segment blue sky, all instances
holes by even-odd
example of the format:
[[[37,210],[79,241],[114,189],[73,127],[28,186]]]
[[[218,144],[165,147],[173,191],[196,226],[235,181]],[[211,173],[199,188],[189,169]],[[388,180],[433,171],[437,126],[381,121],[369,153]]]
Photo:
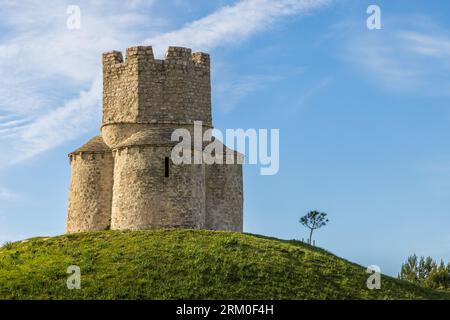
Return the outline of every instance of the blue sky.
[[[449,1],[400,0],[392,1],[334,0],[142,1],[26,1],[2,1],[0,6],[0,242],[18,240],[33,236],[63,234],[65,225],[69,174],[68,153],[99,132],[101,105],[101,52],[137,45],[153,45],[159,58],[168,45],[180,45],[211,53],[213,73],[213,115],[216,128],[280,128],[280,172],[273,176],[260,176],[258,166],[245,166],[245,231],[288,239],[307,237],[307,232],[298,223],[299,217],[314,208],[329,213],[330,224],[316,234],[317,244],[341,256],[366,266],[378,265],[384,273],[395,275],[408,255],[414,253],[450,260],[450,10]],[[367,30],[367,8],[371,3],[381,7],[382,30]],[[78,4],[81,10],[81,30],[68,30],[66,9],[69,5]]]

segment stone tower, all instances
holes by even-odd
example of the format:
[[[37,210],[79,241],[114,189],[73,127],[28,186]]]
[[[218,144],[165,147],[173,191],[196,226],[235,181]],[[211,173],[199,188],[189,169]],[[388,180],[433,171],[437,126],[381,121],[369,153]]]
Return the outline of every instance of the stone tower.
[[[69,154],[71,165],[71,178],[67,225],[67,233],[95,230],[116,229],[139,230],[143,229],[181,227],[186,228],[239,231],[243,230],[243,194],[242,165],[238,164],[174,164],[171,160],[171,151],[177,142],[171,141],[172,132],[177,129],[186,129],[194,136],[194,122],[201,121],[204,130],[212,128],[211,102],[210,65],[209,55],[204,53],[192,53],[189,48],[169,47],[164,60],[154,59],[152,47],[135,47],[127,49],[125,62],[120,52],[114,51],[103,54],[103,111],[101,135],[92,139],[83,146]],[[192,146],[193,158],[204,150]],[[236,159],[239,154],[231,152]]]

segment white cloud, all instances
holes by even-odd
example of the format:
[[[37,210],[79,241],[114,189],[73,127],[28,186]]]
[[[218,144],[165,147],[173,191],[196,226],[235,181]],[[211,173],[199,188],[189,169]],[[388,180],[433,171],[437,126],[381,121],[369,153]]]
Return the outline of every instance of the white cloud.
[[[27,159],[77,137],[85,132],[98,126],[101,103],[100,59],[102,52],[114,49],[124,50],[128,46],[144,43],[152,45],[160,52],[169,45],[180,45],[206,51],[219,45],[238,42],[266,28],[280,17],[310,12],[327,4],[330,0],[241,0],[230,6],[223,7],[203,18],[187,24],[178,30],[157,35],[165,23],[154,11],[147,10],[154,2],[140,0],[111,3],[105,0],[93,2],[85,0],[78,1],[81,11],[81,30],[67,30],[67,6],[73,4],[69,1],[38,1],[26,0],[21,2],[11,1],[3,2],[0,14],[0,30],[4,31],[0,48],[0,68],[2,75],[0,82],[0,142],[6,151],[0,157],[0,164],[13,163]]]
[[[14,201],[20,198],[19,194],[16,193],[5,188],[0,186],[0,201]]]
[[[43,116],[38,118],[32,123],[21,130],[19,134],[22,143],[15,148],[20,153],[12,162],[19,162],[62,143],[75,138],[79,136],[80,132],[85,132],[92,123],[92,119],[99,119],[102,89],[101,79],[97,78],[92,84],[91,88],[86,91],[82,91],[76,99],[70,100],[61,107],[51,111]]]
[[[222,112],[225,113],[232,111],[243,98],[252,92],[262,89],[271,83],[279,81],[283,79],[281,76],[265,74],[254,74],[248,75],[241,76],[237,75],[233,75],[232,79],[221,79],[212,90],[216,94],[217,100],[216,100],[218,109]]]
[[[312,99],[316,96],[320,94],[325,88],[329,86],[329,84],[333,81],[333,77],[329,76],[327,76],[319,81],[317,84],[315,84],[300,95],[300,96],[289,109],[288,111],[289,113],[294,112],[303,107]]]
[[[403,31],[398,34],[399,38],[408,41],[411,50],[416,52],[421,55],[428,56],[440,59],[444,59],[446,60],[450,58],[450,38],[446,36],[442,35],[432,35],[420,33],[419,32]]]
[[[305,14],[311,11],[322,7],[330,3],[330,0],[281,0],[277,1],[269,0],[242,0],[231,6],[226,6],[207,16],[184,26],[183,28],[147,39],[145,42],[155,47],[155,52],[161,54],[167,46],[173,45],[190,47],[195,50],[207,50],[217,46],[242,41],[257,32],[266,29],[274,22],[281,17],[299,14]]]
[[[140,32],[161,23],[162,19],[149,19],[148,14],[133,8],[138,4],[141,8],[151,5],[152,1],[124,2],[111,6],[109,1],[78,1],[81,11],[81,30],[68,30],[66,22],[68,17],[66,10],[71,1],[45,1],[27,1],[2,3],[2,10],[0,14],[0,28],[7,30],[0,45],[0,68],[2,75],[0,82],[0,144],[9,150],[0,156],[0,164],[12,163],[29,158],[69,140],[77,137],[98,124],[101,105],[101,53],[113,49],[122,49],[135,44],[142,36]]]
[[[449,94],[450,84],[450,38],[446,35],[449,31],[434,27],[429,29],[421,24],[411,25],[408,19],[399,19],[399,21],[391,21],[387,23],[389,27],[379,31],[372,31],[366,30],[356,33],[348,29],[356,29],[353,24],[345,25],[347,30],[342,30],[346,35],[344,56],[347,61],[357,67],[359,71],[363,71],[365,75],[388,90],[422,95],[445,96]]]

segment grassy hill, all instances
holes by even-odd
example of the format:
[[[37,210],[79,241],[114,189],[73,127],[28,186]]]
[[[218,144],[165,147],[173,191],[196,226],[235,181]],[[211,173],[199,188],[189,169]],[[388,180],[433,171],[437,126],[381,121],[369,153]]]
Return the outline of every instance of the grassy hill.
[[[450,299],[449,294],[418,287],[383,275],[381,290],[368,290],[365,283],[368,276],[362,267],[337,257],[323,250],[294,241],[287,241],[253,235],[223,232],[184,230],[179,229],[130,232],[107,231],[67,235],[50,238],[35,238],[3,246],[0,250],[0,299],[207,299]],[[66,286],[68,265],[80,265],[82,276],[82,290],[68,290]]]

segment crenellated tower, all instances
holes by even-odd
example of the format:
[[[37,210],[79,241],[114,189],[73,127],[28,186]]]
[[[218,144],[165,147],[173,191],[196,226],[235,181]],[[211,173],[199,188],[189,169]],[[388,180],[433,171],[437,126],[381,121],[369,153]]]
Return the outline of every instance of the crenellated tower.
[[[194,122],[201,121],[204,129],[212,128],[211,101],[210,60],[208,53],[192,53],[190,48],[169,47],[163,60],[154,59],[152,47],[139,46],[126,49],[125,61],[121,52],[114,51],[103,54],[103,111],[101,134],[76,151],[70,154],[72,171],[67,231],[72,232],[106,229],[127,229],[136,230],[154,228],[179,227],[242,231],[242,166],[238,164],[230,165],[181,164],[175,165],[171,160],[171,151],[176,143],[170,140],[174,129],[185,128],[193,134]],[[192,147],[192,157],[203,151]]]
[[[112,147],[131,134],[153,125],[152,127],[179,128],[184,127],[191,129],[194,121],[202,121],[204,127],[212,127],[211,106],[210,61],[209,55],[204,53],[191,53],[191,49],[178,47],[169,47],[163,60],[154,59],[152,47],[135,47],[127,49],[125,62],[120,52],[114,51],[103,54],[103,104],[102,135],[108,145]]]

